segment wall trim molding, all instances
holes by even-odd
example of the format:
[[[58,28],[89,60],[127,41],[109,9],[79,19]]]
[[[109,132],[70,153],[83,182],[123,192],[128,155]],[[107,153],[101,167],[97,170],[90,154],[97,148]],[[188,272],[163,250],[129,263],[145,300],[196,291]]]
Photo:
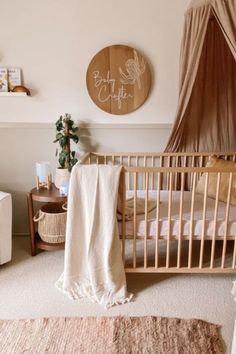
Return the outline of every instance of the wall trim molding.
[[[85,124],[81,125],[81,128],[96,129],[139,129],[143,130],[141,129],[166,129],[168,130],[172,128],[172,124],[103,124],[91,123],[89,124]]]
[[[52,123],[34,123],[8,122],[0,122],[0,129],[9,129],[13,128],[22,129],[50,129],[54,128],[54,124]]]
[[[165,130],[169,130],[172,128],[172,124],[164,124],[160,123],[154,124],[114,124],[92,123],[85,123],[83,122],[80,126],[81,129],[127,129],[138,130],[149,129],[154,130],[152,129]],[[7,122],[0,122],[0,129],[10,129],[14,128],[21,129],[54,129],[54,123],[33,123]]]

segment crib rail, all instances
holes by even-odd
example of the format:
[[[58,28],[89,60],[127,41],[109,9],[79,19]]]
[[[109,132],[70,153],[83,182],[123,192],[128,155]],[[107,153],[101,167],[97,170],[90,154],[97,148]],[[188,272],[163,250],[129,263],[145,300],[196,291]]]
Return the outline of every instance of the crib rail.
[[[232,206],[232,193],[235,183],[236,167],[224,168],[208,168],[204,167],[211,154],[207,153],[183,154],[107,154],[91,153],[86,158],[85,163],[118,163],[123,165],[121,176],[119,192],[122,203],[122,219],[120,225],[120,229],[122,244],[122,253],[126,271],[130,273],[230,273],[235,272],[236,258],[236,206]],[[133,215],[130,221],[126,219],[127,190],[133,198]],[[142,219],[137,213],[137,200],[141,194],[144,201],[144,207]],[[216,155],[227,160],[235,161],[236,153],[222,154]],[[148,208],[150,199],[155,200],[156,207],[151,218]],[[209,198],[209,190],[211,186],[213,176],[216,183],[214,195]],[[199,179],[204,175],[204,190],[199,194],[198,185]],[[228,183],[224,186],[226,199],[222,202],[222,182],[223,178]],[[190,212],[186,214],[186,204]],[[196,216],[199,212],[200,207],[200,218]],[[151,231],[153,222],[155,226]]]
[[[120,164],[127,167],[136,167],[153,168],[160,167],[158,168],[167,167],[204,167],[212,154],[208,152],[198,153],[123,153],[107,153],[91,152],[86,157],[86,162],[90,164],[92,163],[103,164]],[[225,153],[217,152],[214,155],[221,158],[235,162],[236,160],[236,152]],[[167,189],[169,186],[168,175],[163,174],[160,181],[161,185],[161,189]],[[145,175],[139,174],[139,178],[137,182],[139,189],[145,189]],[[174,174],[172,182],[175,190],[180,189],[180,182],[178,174]],[[192,186],[192,175],[190,178],[186,178],[184,187],[186,190],[190,190]],[[126,183],[127,189],[133,188],[131,182],[130,175],[129,172],[126,176]],[[156,187],[152,172],[150,174],[150,188],[155,189]]]

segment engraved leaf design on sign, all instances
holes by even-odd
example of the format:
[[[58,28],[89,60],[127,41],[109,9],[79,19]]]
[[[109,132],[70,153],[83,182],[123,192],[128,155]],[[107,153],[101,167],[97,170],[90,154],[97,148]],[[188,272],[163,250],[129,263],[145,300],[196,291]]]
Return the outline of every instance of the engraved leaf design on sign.
[[[123,84],[128,84],[135,85],[136,81],[138,84],[138,88],[141,89],[141,83],[140,79],[141,75],[145,72],[146,66],[146,64],[143,58],[140,64],[137,53],[134,49],[134,59],[128,59],[125,64],[126,70],[127,73],[124,73],[121,67],[119,67],[119,71],[121,76],[120,82]]]

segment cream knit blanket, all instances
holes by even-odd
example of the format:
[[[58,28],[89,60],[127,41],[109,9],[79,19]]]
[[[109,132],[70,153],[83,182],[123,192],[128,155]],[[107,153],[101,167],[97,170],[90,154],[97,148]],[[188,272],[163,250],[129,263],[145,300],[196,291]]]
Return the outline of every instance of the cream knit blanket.
[[[68,208],[65,249],[64,272],[55,285],[72,299],[85,297],[106,307],[110,307],[116,304],[122,304],[130,300],[132,295],[127,293],[124,267],[122,259],[121,246],[119,238],[116,214],[119,181],[121,166],[97,165],[82,165],[76,164],[73,169],[71,176],[68,200]]]

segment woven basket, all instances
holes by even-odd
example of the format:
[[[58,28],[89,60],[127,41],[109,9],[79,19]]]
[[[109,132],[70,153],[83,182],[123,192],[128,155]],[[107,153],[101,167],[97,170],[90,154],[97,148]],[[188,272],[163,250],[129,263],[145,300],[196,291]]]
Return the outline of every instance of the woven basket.
[[[61,204],[53,203],[48,203],[41,207],[34,217],[34,221],[38,223],[38,234],[42,240],[48,243],[61,243],[65,242],[66,221],[67,213],[63,208]]]

